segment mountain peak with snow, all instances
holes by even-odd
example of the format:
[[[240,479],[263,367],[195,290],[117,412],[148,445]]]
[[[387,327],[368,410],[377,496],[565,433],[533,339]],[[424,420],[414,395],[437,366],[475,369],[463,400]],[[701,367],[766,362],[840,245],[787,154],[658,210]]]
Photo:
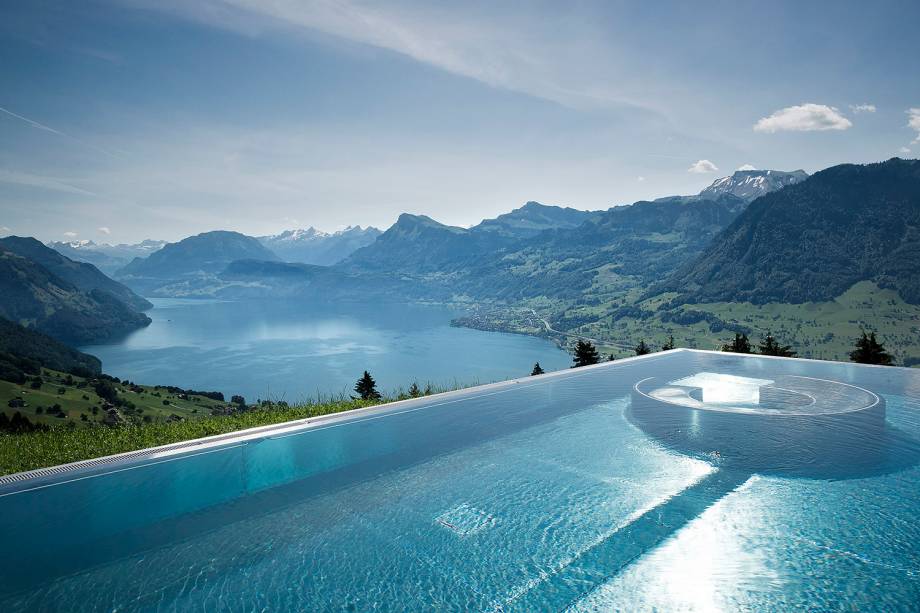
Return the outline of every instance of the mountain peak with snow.
[[[765,194],[796,183],[805,179],[809,176],[804,170],[796,170],[791,172],[772,170],[752,170],[746,169],[736,171],[730,176],[717,179],[698,195],[702,198],[713,199],[725,194],[730,194],[747,201],[751,201]]]

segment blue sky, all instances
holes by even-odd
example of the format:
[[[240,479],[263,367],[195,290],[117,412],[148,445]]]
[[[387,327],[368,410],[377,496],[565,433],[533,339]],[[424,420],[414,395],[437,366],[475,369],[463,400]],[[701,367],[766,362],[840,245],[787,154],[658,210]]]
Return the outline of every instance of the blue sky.
[[[73,238],[124,243],[150,237],[172,240],[210,229],[230,229],[256,235],[312,225],[329,231],[352,224],[389,226],[401,211],[424,213],[448,224],[469,225],[534,200],[592,210],[674,193],[692,193],[739,167],[818,170],[833,164],[918,156],[920,149],[920,2],[732,2],[716,3],[654,2],[384,2],[264,0],[118,0],[76,3],[30,2],[0,2],[0,231],[54,240]]]

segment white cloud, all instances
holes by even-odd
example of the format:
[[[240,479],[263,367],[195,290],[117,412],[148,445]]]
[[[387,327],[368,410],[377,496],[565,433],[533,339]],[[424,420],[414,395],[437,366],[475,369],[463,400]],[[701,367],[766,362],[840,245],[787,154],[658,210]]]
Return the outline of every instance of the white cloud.
[[[858,105],[850,105],[849,107],[852,112],[857,114],[865,112],[870,113],[875,113],[877,109],[874,104],[862,104]]]
[[[751,171],[756,170],[758,169],[754,166],[748,163],[743,165],[736,169],[739,171]]]
[[[0,183],[4,183],[21,185],[77,195],[88,196],[97,196],[93,192],[83,189],[70,183],[66,179],[23,172],[15,171],[0,170]]]
[[[902,154],[909,154],[911,153],[911,149],[909,147],[903,146],[898,150]]]
[[[716,172],[718,171],[718,167],[712,162],[705,159],[701,159],[694,163],[688,168],[688,172],[693,173],[702,174]]]
[[[920,142],[920,108],[911,108],[906,112],[909,116],[908,127],[918,132],[917,133],[917,137],[911,142],[915,144]]]
[[[110,235],[112,233],[111,232],[110,228],[104,226],[102,227],[97,228],[97,231],[101,233],[106,235]]]
[[[0,226],[0,232],[6,233],[11,232],[11,229],[9,227],[5,226]]]
[[[646,180],[644,176],[637,176],[636,179],[639,182],[643,182]]]
[[[77,233],[72,231],[68,231],[63,233],[63,237],[64,236],[68,238],[75,238],[77,235]]]
[[[780,131],[812,131],[845,130],[852,127],[852,122],[841,114],[837,108],[825,105],[810,103],[788,107],[778,110],[768,117],[761,118],[753,127],[754,131],[773,133]]]

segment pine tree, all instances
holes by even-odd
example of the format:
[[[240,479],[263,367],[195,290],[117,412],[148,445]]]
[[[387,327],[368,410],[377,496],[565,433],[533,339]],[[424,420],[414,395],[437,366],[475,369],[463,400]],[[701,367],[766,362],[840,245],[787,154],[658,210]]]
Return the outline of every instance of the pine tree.
[[[371,376],[368,371],[364,371],[363,376],[357,381],[354,389],[356,393],[358,393],[363,400],[374,400],[382,398],[376,387],[376,382]]]
[[[409,396],[413,398],[420,397],[422,393],[417,383],[418,382],[413,382],[410,386],[408,392]]]
[[[887,353],[882,343],[877,340],[875,331],[867,333],[863,329],[860,339],[857,340],[855,349],[850,354],[850,360],[854,362],[866,364],[891,365],[893,360],[891,355]]]
[[[675,343],[673,335],[671,335],[670,337],[669,335],[669,340],[663,345],[661,349],[662,351],[666,351],[671,350],[675,348]]]
[[[608,361],[612,362],[613,361],[615,360],[615,356],[612,352],[608,357]]]
[[[768,332],[766,336],[763,337],[758,347],[758,352],[763,355],[786,357],[794,357],[797,353],[791,350],[791,345],[781,345],[773,335]]]
[[[545,372],[540,365],[538,361],[534,366],[531,373],[531,376],[541,375]]]
[[[573,368],[596,364],[600,361],[600,357],[597,350],[593,344],[589,341],[578,340],[574,350],[573,364]]]
[[[636,355],[638,356],[650,354],[652,352],[650,347],[646,343],[643,338],[638,345],[634,349]]]
[[[753,352],[748,338],[746,334],[736,333],[733,342],[722,346],[722,351],[749,354]]]

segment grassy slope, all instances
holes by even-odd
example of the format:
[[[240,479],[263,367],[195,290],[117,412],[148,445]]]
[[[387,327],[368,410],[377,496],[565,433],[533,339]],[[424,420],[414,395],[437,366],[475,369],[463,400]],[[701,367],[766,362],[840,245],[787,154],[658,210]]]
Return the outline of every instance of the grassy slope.
[[[66,385],[67,374],[42,368],[43,384],[40,389],[32,389],[29,381],[22,385],[0,380],[0,410],[10,417],[17,410],[31,421],[52,426],[63,426],[73,422],[76,426],[90,426],[101,422],[106,414],[101,410],[103,403],[90,386],[78,387],[85,380],[79,377],[72,377],[73,385]],[[212,408],[226,406],[227,402],[220,402],[199,396],[190,396],[188,400],[184,400],[175,395],[151,386],[138,386],[142,391],[136,392],[121,384],[115,384],[118,394],[136,405],[138,417],[148,416],[155,421],[162,421],[174,414],[184,418],[210,414]],[[60,404],[66,418],[47,414],[47,409],[56,404]],[[26,403],[26,407],[8,408],[8,401],[15,397],[22,398]],[[37,413],[38,406],[43,408],[42,414]],[[86,415],[87,421],[81,420],[81,415]],[[170,405],[164,405],[163,400],[168,400]],[[99,407],[95,415],[93,407]]]
[[[908,358],[920,359],[920,305],[907,304],[893,291],[880,289],[871,282],[859,282],[834,301],[818,303],[754,305],[750,303],[719,303],[686,305],[683,309],[713,313],[728,324],[740,324],[753,330],[752,339],[757,341],[763,333],[770,331],[794,348],[803,357],[839,360],[846,360],[862,327],[876,330],[900,365]],[[713,333],[706,322],[684,325],[662,322],[658,315],[645,320],[625,318],[614,321],[607,317],[568,331],[574,335],[591,336],[612,343],[634,343],[643,338],[658,347],[672,333],[678,345],[708,349],[718,348],[734,334],[726,330]],[[580,312],[602,314],[610,308],[608,304],[580,308]],[[656,303],[646,302],[640,305],[644,310],[655,310]],[[665,296],[652,299],[661,302]]]

